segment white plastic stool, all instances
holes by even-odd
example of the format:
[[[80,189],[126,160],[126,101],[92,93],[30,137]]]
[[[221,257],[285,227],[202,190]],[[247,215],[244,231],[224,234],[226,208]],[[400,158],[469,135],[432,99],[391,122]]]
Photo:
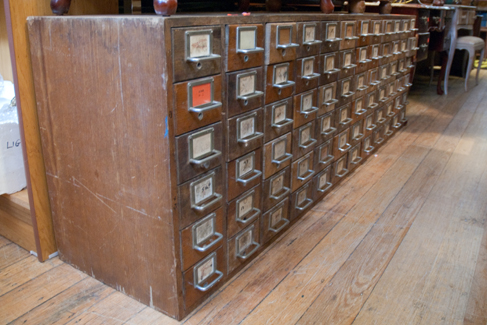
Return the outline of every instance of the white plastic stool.
[[[467,68],[466,72],[465,83],[465,91],[469,90],[468,89],[468,79],[471,71],[473,67],[473,63],[475,59],[475,51],[481,51],[480,56],[479,64],[477,69],[476,80],[476,84],[478,84],[478,78],[484,56],[485,44],[484,40],[478,37],[472,36],[464,36],[457,38],[456,43],[455,49],[462,50],[467,50],[469,54],[469,59]],[[451,67],[451,61],[449,59],[447,69],[447,75],[445,79],[445,93],[447,93],[448,79]],[[453,52],[449,55],[453,56]]]

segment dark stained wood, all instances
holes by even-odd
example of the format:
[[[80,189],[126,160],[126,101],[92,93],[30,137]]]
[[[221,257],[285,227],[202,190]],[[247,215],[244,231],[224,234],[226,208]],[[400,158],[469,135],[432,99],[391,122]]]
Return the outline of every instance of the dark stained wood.
[[[314,149],[317,143],[315,136],[316,121],[312,119],[312,121],[300,127],[293,130],[293,143],[292,148],[293,162]]]
[[[226,71],[232,71],[239,70],[261,66],[264,64],[264,26],[261,24],[240,24],[238,25],[232,24],[226,26],[226,35],[225,56]],[[246,53],[237,53],[237,28],[245,28],[247,27],[256,27],[256,47],[262,48],[262,52]]]
[[[274,64],[276,65],[271,65],[267,66],[266,79],[265,104],[270,104],[270,103],[284,99],[293,95],[294,91],[295,85],[292,85],[288,87],[281,89],[273,86],[274,82],[273,76],[275,66],[279,66],[279,64]],[[286,62],[289,64],[288,73],[288,80],[294,80],[294,61]]]
[[[227,73],[226,81],[227,79],[226,91],[227,105],[228,117],[232,117],[234,116],[263,106],[264,100],[264,84],[263,67],[258,68],[245,70],[231,73]],[[238,99],[238,79],[240,75],[244,76],[244,75],[249,73],[257,73],[254,77],[256,82],[254,90],[262,92],[260,96],[251,98],[247,100]]]
[[[297,23],[297,40],[299,45],[300,45],[297,49],[297,57],[299,58],[319,55],[321,48],[321,42],[317,42],[309,44],[302,44],[306,42],[304,38],[305,29],[304,31],[305,26],[309,28],[313,27],[313,25],[316,25],[314,31],[314,40],[321,41],[321,21],[313,21],[304,23],[302,22]]]
[[[309,181],[314,175],[314,153],[313,151],[299,159],[293,162],[291,166],[291,191],[294,192],[299,188]]]
[[[317,115],[320,116],[326,113],[333,111],[335,108],[335,101],[332,101],[337,99],[337,94],[336,92],[337,88],[337,84],[338,83],[334,82],[333,83],[322,86],[318,88],[318,100],[317,104],[319,109]],[[329,101],[325,100],[326,96],[327,88],[328,90],[331,86],[331,97]]]
[[[314,153],[314,154],[315,162],[314,160],[315,171],[318,172],[330,165],[334,159],[333,152],[333,138],[330,138],[330,139],[315,148]]]
[[[284,135],[269,142],[265,144],[263,152],[264,158],[263,162],[264,164],[263,170],[264,174],[264,179],[266,179],[277,172],[285,168],[291,164],[291,159],[287,159],[287,160],[279,164],[272,162],[275,158],[281,158],[279,157],[273,157],[273,146],[281,142],[282,141],[286,141],[286,154],[292,155],[292,133],[288,133]]]
[[[268,142],[288,132],[292,131],[294,123],[293,116],[293,106],[291,98],[290,98],[274,103],[267,105],[264,113],[265,117],[264,124],[264,142]],[[285,112],[285,119],[278,124],[282,124],[282,126],[273,126],[273,114],[275,109],[281,107],[282,105],[286,105]]]
[[[316,201],[320,200],[331,191],[334,185],[332,182],[333,165],[330,164],[324,169],[316,174],[313,178],[312,182],[312,186],[313,200]]]
[[[320,67],[319,69],[320,60],[319,56],[311,56],[313,57],[308,57],[296,60],[296,93],[299,93],[316,88],[318,86],[320,74]],[[318,74],[316,78],[309,80],[303,77],[304,63],[312,58],[313,60],[313,69],[312,74]]]
[[[335,52],[339,50],[340,42],[333,39],[337,39],[341,38],[340,27],[341,29],[340,23],[337,19],[337,21],[323,21],[321,24],[321,37],[322,42],[321,53]],[[335,30],[335,38],[329,38],[330,34],[330,27],[333,27]],[[332,20],[334,19],[329,19]]]
[[[241,194],[250,189],[258,184],[260,184],[262,180],[262,176],[257,176],[259,173],[262,174],[262,150],[263,149],[259,148],[241,157],[227,163],[227,197],[229,201],[232,200]],[[239,163],[243,164],[253,159],[254,164],[253,169],[247,174],[242,175],[241,177],[237,177],[237,173],[241,167]],[[242,182],[246,180],[246,183]]]
[[[263,211],[267,211],[285,198],[288,197],[291,192],[291,169],[292,168],[288,167],[264,181],[263,186]],[[278,188],[278,184],[282,184],[282,187]],[[274,184],[274,188],[272,187]]]
[[[261,245],[260,234],[260,216],[255,221],[243,230],[237,235],[233,237],[228,240],[228,271],[229,273],[239,269],[240,268],[258,254]],[[246,255],[247,258],[238,257],[236,248],[237,246],[237,238],[241,235],[248,231],[252,231],[252,236],[253,240],[256,244],[251,245],[246,249],[238,253]],[[252,252],[258,245],[259,247],[256,251]],[[253,226],[253,230],[249,229]]]
[[[285,231],[289,227],[285,224],[289,221],[289,194],[282,201],[274,205],[274,207],[265,213],[262,217],[262,239],[263,243],[269,242],[272,238],[281,233]],[[271,215],[279,213],[281,220],[277,224],[272,227],[271,224]]]
[[[341,157],[346,154],[346,153],[349,149],[350,143],[350,129],[346,129],[340,133],[335,136],[333,140],[333,155],[335,158],[335,160],[340,157]]]
[[[312,182],[310,180],[299,189],[292,193],[290,197],[290,220],[295,220],[303,216],[308,211],[309,211],[313,204]],[[297,202],[302,195],[304,197],[304,201],[300,203],[301,202]]]
[[[341,132],[346,129],[350,127],[352,120],[351,107],[352,107],[351,103],[338,107],[335,111],[335,127],[337,128],[337,132]]]
[[[346,78],[355,74],[356,69],[354,68],[347,68],[345,67],[349,67],[349,65],[345,66],[345,58],[347,54],[350,55],[350,64],[355,66],[356,62],[356,50],[354,49],[348,49],[350,50],[339,51],[338,54],[338,68],[342,69],[338,72],[338,80]]]
[[[296,128],[301,126],[307,123],[315,120],[317,115],[317,111],[312,108],[318,108],[317,101],[317,88],[303,93],[293,96],[293,121],[294,119],[293,127]],[[311,108],[308,108],[309,113],[305,111],[303,105],[304,98],[308,99],[311,97]]]
[[[229,203],[227,209],[227,237],[232,237],[239,232],[249,225],[249,223],[259,219],[262,211],[262,198],[261,194],[262,190],[262,185],[260,184],[247,192],[238,197]],[[239,221],[237,218],[238,203],[240,200],[249,199],[250,195],[252,197],[252,201],[253,205],[251,210],[247,214],[243,216],[239,216]],[[260,212],[256,211],[257,208]]]
[[[262,146],[263,142],[263,136],[258,137],[259,132],[263,135],[264,129],[263,109],[260,108],[253,111],[233,117],[228,119],[227,140],[226,148],[227,152],[227,161],[233,160]],[[253,118],[254,135],[248,136],[249,140],[248,142],[243,142],[238,140],[244,140],[247,138],[240,139],[239,130],[239,123],[244,122],[250,118]]]
[[[296,23],[270,23],[266,24],[265,54],[265,64],[268,65],[283,62],[294,60],[296,59],[297,35],[297,28]],[[288,45],[291,44],[295,44],[296,46],[285,48],[278,48],[278,45]],[[280,37],[279,41],[282,43],[278,43],[278,30],[280,29],[285,29],[279,33]]]
[[[327,62],[327,58],[329,57],[333,57],[334,59],[334,69],[339,69],[339,52],[335,51],[320,55],[320,74],[321,72],[320,81],[320,85],[324,85],[329,84],[338,80],[338,75],[339,71],[334,72],[329,69],[328,70]],[[331,71],[331,73],[326,73],[326,71]]]

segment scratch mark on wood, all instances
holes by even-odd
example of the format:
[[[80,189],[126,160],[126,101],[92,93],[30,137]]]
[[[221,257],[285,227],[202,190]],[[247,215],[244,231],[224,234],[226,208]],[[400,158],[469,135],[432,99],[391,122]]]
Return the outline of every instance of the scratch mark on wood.
[[[83,187],[85,189],[91,194],[104,205],[108,208],[113,212],[116,213],[116,211],[108,205],[100,198],[98,197],[96,193],[93,192],[74,177],[73,178],[73,185],[76,186],[77,186],[76,182],[77,183]]]
[[[128,208],[132,210],[137,212],[146,216],[150,216],[148,214],[143,211],[135,209],[129,206],[126,206],[126,208]]]
[[[121,62],[120,43],[120,24],[118,24],[118,30],[117,28],[118,38],[118,55],[119,71],[120,89],[121,100],[123,112],[124,110],[124,100],[123,93],[122,74]]]

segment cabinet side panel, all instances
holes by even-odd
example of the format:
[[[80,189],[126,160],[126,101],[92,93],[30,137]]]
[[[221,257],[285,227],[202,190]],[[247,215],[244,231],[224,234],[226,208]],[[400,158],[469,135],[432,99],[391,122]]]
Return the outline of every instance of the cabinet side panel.
[[[29,19],[29,27],[37,105],[50,199],[57,242],[62,259],[99,280],[129,295],[174,317],[178,317],[178,291],[176,277],[177,264],[174,243],[178,238],[174,231],[170,184],[169,144],[165,85],[163,81],[165,59],[163,18],[157,17],[53,17]]]

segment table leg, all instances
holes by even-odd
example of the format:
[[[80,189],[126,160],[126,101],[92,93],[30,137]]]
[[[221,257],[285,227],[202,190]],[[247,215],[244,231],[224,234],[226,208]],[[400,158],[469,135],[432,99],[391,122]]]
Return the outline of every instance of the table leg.
[[[444,79],[446,68],[448,60],[448,54],[446,51],[442,51],[441,53],[440,51],[441,68],[440,73],[438,78],[437,89],[437,94],[439,95],[443,95],[444,93],[443,89],[441,84]]]

